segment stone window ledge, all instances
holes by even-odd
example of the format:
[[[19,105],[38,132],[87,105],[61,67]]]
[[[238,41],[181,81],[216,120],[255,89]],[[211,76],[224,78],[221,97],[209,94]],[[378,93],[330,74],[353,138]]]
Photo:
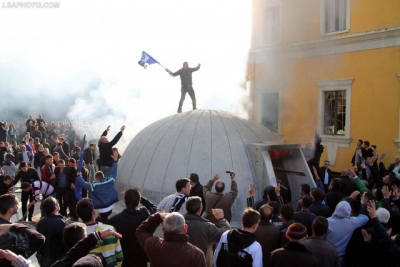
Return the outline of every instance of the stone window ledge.
[[[321,136],[322,142],[327,143],[337,143],[345,145],[349,145],[351,142],[353,138],[352,137],[342,136],[323,135],[322,135]]]

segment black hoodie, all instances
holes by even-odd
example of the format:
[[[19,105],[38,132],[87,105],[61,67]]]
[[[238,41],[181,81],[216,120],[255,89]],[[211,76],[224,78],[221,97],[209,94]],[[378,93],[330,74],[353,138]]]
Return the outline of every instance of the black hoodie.
[[[231,229],[227,235],[227,244],[223,243],[219,251],[217,261],[217,266],[232,267],[251,267],[253,260],[252,255],[245,251],[244,249],[252,245],[256,240],[256,236],[251,233],[244,231],[240,229]]]

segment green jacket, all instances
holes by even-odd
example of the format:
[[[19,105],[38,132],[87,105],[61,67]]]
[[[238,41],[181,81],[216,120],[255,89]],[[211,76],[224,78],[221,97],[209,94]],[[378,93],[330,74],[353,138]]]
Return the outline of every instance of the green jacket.
[[[230,226],[229,222],[225,219],[220,219],[217,226],[206,219],[200,216],[193,214],[185,214],[184,217],[188,226],[187,234],[189,237],[189,242],[194,245],[198,247],[205,255],[206,261],[208,267],[213,267],[213,245],[218,243],[223,233],[230,230]]]

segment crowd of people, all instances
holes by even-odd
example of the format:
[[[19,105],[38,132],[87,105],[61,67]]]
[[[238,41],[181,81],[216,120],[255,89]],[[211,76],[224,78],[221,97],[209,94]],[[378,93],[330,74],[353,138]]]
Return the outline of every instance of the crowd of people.
[[[3,173],[0,189],[0,266],[29,266],[28,258],[35,253],[41,267],[80,266],[140,266],[202,266],[214,267],[237,266],[243,267],[280,266],[348,266],[400,266],[400,202],[398,188],[400,184],[400,156],[387,169],[382,161],[385,155],[378,155],[376,146],[369,147],[369,142],[359,140],[352,162],[353,166],[344,170],[339,177],[334,177],[329,168],[329,161],[325,160],[322,166],[315,162],[310,165],[316,187],[305,184],[300,185],[301,198],[286,204],[282,196],[280,183],[275,186],[269,185],[263,189],[262,199],[255,199],[256,186],[249,184],[247,201],[248,207],[243,212],[239,229],[231,226],[231,208],[238,196],[238,188],[235,171],[230,171],[230,186],[229,191],[217,173],[202,186],[199,175],[193,173],[187,178],[176,179],[176,193],[167,196],[159,203],[153,203],[137,189],[131,188],[124,192],[124,210],[116,214],[111,213],[119,196],[114,187],[120,156],[115,146],[126,129],[123,125],[117,135],[110,142],[107,137],[110,127],[106,128],[98,140],[99,156],[99,172],[92,169],[95,159],[93,152],[96,144],[92,143],[83,152],[84,165],[79,149],[75,148],[75,156],[63,145],[68,142],[59,135],[57,145],[49,148],[39,144],[35,152],[24,139],[14,148],[1,145]],[[31,221],[35,204],[40,201],[41,217],[36,226],[36,230],[19,223],[11,223],[11,217],[17,213],[22,202],[22,221]],[[13,192],[17,182],[21,182],[21,200]],[[159,226],[162,230],[163,238],[154,234]]]
[[[101,126],[94,124],[90,124],[82,122],[60,121],[46,121],[40,113],[36,119],[30,115],[27,120],[18,119],[18,120],[8,123],[7,121],[0,121],[0,141],[6,143],[11,144],[14,140],[18,142],[22,140],[29,141],[29,137],[33,139],[33,143],[47,143],[51,146],[54,145],[55,140],[63,136],[70,146],[70,151],[64,151],[69,153],[73,153],[76,146],[81,146],[81,138],[84,132],[87,136],[87,140],[96,140],[100,137],[97,136],[100,131]]]

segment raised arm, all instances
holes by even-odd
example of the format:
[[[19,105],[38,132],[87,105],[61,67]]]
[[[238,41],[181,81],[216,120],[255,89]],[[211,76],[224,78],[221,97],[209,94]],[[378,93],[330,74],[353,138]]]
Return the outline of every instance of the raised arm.
[[[197,64],[199,65],[195,68],[191,68],[191,71],[194,72],[200,69],[201,64]]]
[[[125,126],[122,126],[119,133],[117,133],[117,135],[113,138],[114,139],[110,141],[110,145],[112,146],[116,145],[119,140],[122,136],[123,131],[125,130]]]
[[[149,200],[146,198],[142,196],[141,195],[140,203],[148,210],[150,214],[155,214],[153,213],[157,212],[157,206]]]
[[[166,70],[170,75],[174,77],[180,75],[180,71],[182,70],[179,70],[174,73],[167,69]]]
[[[77,176],[75,182],[81,186],[83,188],[87,190],[93,191],[94,189],[92,184],[88,182],[85,181],[81,175]]]
[[[255,209],[254,196],[254,190],[255,192],[254,187],[255,189],[254,184],[250,184],[248,191],[249,195],[250,196],[246,199],[247,201],[247,207],[249,207]]]

